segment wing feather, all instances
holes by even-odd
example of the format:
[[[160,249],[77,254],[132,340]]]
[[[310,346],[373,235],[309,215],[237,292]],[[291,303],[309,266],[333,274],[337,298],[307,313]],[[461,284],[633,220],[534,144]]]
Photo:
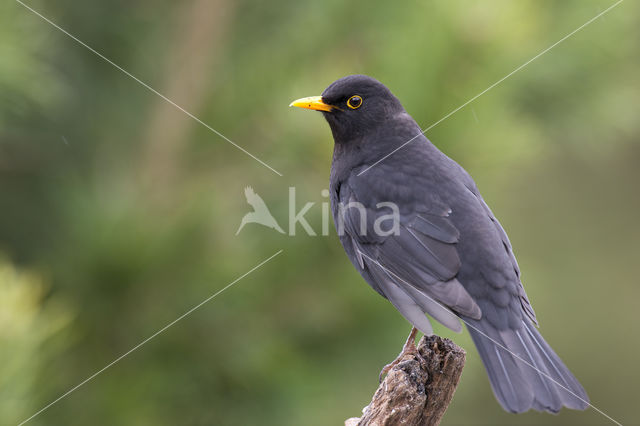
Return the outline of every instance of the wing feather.
[[[454,331],[461,331],[461,326],[457,315],[463,315],[476,319],[481,318],[482,314],[480,308],[459,281],[455,278],[460,268],[461,264],[456,247],[460,234],[448,217],[450,209],[439,207],[443,214],[436,214],[424,211],[406,214],[400,218],[399,233],[383,236],[372,235],[373,230],[369,225],[365,236],[359,232],[362,218],[356,209],[345,209],[341,211],[345,232],[353,248],[356,262],[366,272],[372,286],[382,292],[407,319],[423,331],[426,326],[423,319],[425,312]],[[358,196],[349,185],[343,184],[340,189],[339,199],[345,203],[360,202]],[[371,218],[381,213],[368,207],[366,220],[368,225],[375,222]],[[417,309],[421,314],[419,320],[416,315]]]

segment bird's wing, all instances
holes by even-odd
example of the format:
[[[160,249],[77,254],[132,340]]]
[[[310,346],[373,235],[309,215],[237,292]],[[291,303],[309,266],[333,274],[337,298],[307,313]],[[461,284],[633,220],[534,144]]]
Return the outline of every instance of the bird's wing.
[[[496,228],[501,239],[504,247],[508,255],[518,280],[518,286],[517,288],[519,300],[524,312],[527,316],[534,324],[538,325],[537,319],[535,313],[522,284],[520,280],[520,270],[509,239],[504,229],[496,218],[491,210],[477,190],[474,186],[471,190],[478,199],[486,213]]]
[[[461,265],[456,246],[460,233],[448,217],[449,209],[442,205],[434,206],[430,209],[422,208],[418,211],[404,211],[400,213],[397,232],[389,235],[378,235],[374,227],[377,219],[391,214],[391,209],[380,209],[372,206],[365,193],[359,193],[347,179],[339,188],[339,200],[343,206],[361,204],[366,210],[366,222],[363,226],[361,212],[354,208],[342,208],[339,215],[344,224],[344,239],[351,243],[357,263],[372,286],[386,297],[415,325],[416,310],[421,309],[455,331],[462,328],[451,312],[477,319],[481,318],[481,310],[456,277]],[[366,234],[360,231],[366,228]],[[383,224],[379,228],[386,229]]]
[[[245,190],[245,194],[248,204],[252,206],[256,212],[261,211],[259,212],[269,211],[265,203],[261,197],[251,188],[253,187],[247,187]]]

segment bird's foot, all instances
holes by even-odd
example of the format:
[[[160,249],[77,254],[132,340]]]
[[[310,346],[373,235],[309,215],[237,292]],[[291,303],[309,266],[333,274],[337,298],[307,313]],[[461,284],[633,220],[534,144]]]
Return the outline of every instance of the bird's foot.
[[[398,364],[408,355],[417,355],[418,351],[415,342],[415,338],[418,331],[415,327],[413,327],[404,345],[402,350],[394,361],[384,366],[380,373],[379,378],[379,382],[381,382],[386,374],[394,367]]]

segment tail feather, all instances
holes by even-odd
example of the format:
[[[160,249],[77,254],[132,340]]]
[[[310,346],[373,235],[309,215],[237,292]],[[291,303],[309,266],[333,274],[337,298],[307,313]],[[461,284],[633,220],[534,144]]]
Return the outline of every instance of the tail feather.
[[[494,395],[506,411],[518,413],[532,409],[557,413],[563,406],[573,409],[586,409],[588,405],[588,397],[581,385],[542,337],[536,328],[528,321],[523,321],[523,326],[519,329],[498,330],[486,321],[467,320],[470,333],[487,371]]]
[[[547,370],[547,374],[562,386],[555,385],[560,395],[563,406],[571,409],[583,410],[589,407],[589,398],[585,390],[573,374],[569,370],[533,325],[527,322],[524,328],[535,344],[539,354],[541,354],[543,362]]]

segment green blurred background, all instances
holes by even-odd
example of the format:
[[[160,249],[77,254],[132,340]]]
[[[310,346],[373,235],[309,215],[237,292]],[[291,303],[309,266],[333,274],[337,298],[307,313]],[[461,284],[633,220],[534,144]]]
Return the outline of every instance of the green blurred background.
[[[321,93],[332,80],[353,73],[367,73],[386,83],[425,128],[609,6],[613,1],[412,1],[402,7],[391,2],[194,0],[49,2],[34,0],[28,4],[284,174],[277,176],[14,1],[0,3],[0,424],[17,424],[281,248],[285,252],[32,420],[33,425],[327,425],[358,415],[375,390],[379,369],[396,355],[410,327],[395,309],[367,286],[347,260],[335,235],[310,237],[300,227],[294,238],[254,224],[234,233],[247,210],[243,189],[251,184],[284,228],[288,217],[288,186],[296,186],[298,203],[315,202],[306,218],[319,233],[332,149],[331,133],[320,114],[286,108],[292,99]],[[640,6],[628,0],[428,132],[427,137],[470,171],[511,237],[543,334],[587,389],[593,404],[623,424],[637,422],[638,343],[640,167]],[[503,412],[492,395],[486,375],[467,333],[458,335],[436,325],[436,333],[452,338],[469,352],[467,366],[443,424],[612,424],[596,411],[513,415]]]

